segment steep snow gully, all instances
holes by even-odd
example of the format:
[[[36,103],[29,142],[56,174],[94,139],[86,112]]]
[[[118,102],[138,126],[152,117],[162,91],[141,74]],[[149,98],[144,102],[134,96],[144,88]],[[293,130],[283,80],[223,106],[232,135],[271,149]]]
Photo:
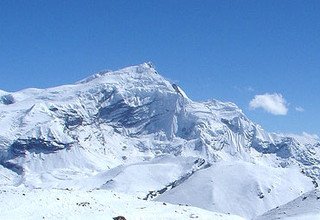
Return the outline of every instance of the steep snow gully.
[[[317,192],[320,176],[320,142],[317,138],[269,133],[248,119],[236,105],[215,100],[204,102],[193,102],[178,85],[171,83],[160,75],[149,62],[115,71],[103,71],[80,81],[74,84],[45,89],[31,88],[16,92],[0,91],[0,184],[2,188],[9,187],[38,189],[107,190],[147,200],[189,205],[216,212],[233,214],[249,219],[263,215],[261,219],[271,215],[280,216],[273,209],[291,207],[302,194],[313,190]],[[312,216],[319,216],[319,209],[311,208]],[[319,200],[313,199],[311,207],[319,207]],[[284,215],[280,218],[289,217]]]

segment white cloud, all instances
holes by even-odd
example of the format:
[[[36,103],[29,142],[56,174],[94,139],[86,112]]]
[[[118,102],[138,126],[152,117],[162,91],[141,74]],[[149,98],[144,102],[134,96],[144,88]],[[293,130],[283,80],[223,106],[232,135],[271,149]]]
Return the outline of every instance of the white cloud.
[[[302,132],[302,134],[282,134],[280,135],[287,136],[294,138],[300,142],[300,143],[305,144],[313,144],[311,145],[319,143],[320,140],[318,135],[314,134],[311,134],[306,132]]]
[[[233,86],[234,89],[240,92],[250,92],[250,93],[255,91],[253,87],[249,86],[245,87]]]
[[[307,138],[308,138],[312,139],[310,138],[315,139],[319,139],[319,136],[315,134],[310,134],[306,132],[303,132],[302,135]]]
[[[248,90],[246,91],[253,92],[254,92],[254,88],[250,86],[246,88]]]
[[[268,93],[261,95],[257,95],[250,101],[249,105],[251,109],[254,109],[261,108],[270,113],[276,115],[286,115],[288,111],[287,104],[286,100],[285,100],[281,94],[273,93],[275,94],[269,94]]]
[[[304,112],[305,110],[305,109],[299,106],[294,108],[296,109],[295,110],[299,112]]]

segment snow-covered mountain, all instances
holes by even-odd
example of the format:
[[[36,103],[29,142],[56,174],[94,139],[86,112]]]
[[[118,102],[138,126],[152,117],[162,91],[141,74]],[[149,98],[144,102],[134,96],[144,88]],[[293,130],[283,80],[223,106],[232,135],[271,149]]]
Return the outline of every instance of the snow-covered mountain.
[[[315,137],[277,134],[265,132],[260,126],[249,120],[235,104],[216,101],[198,102],[192,101],[178,85],[171,83],[160,75],[149,62],[115,71],[104,71],[73,84],[46,89],[28,89],[13,93],[0,91],[0,184],[35,188],[104,189],[137,196],[142,199],[169,202],[175,204],[183,203],[212,211],[235,214],[247,218],[253,218],[271,209],[289,202],[304,193],[318,187],[320,176],[320,141]]]

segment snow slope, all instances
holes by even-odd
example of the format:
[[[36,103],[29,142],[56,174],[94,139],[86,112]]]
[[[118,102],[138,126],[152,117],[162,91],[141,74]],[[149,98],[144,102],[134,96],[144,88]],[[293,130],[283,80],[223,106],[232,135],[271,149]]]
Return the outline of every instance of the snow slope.
[[[309,220],[320,219],[320,194],[319,190],[313,190],[313,191],[306,193],[284,205],[275,208],[256,218],[256,220],[260,220],[281,219],[285,219],[289,220],[300,219]]]
[[[281,169],[275,168],[243,162],[218,162],[209,168],[198,172],[182,184],[175,188],[163,194],[156,198],[157,201],[162,201],[175,204],[177,202],[194,206],[209,210],[225,213],[233,213],[250,219],[282,204],[284,204],[301,195],[301,192],[305,192],[313,188],[312,181],[293,169]]]
[[[74,84],[45,89],[27,89],[13,93],[0,91],[0,181],[1,187],[14,186],[25,186],[29,188],[56,189],[70,188],[80,190],[103,189],[140,197],[149,200],[169,201],[174,204],[185,203],[214,211],[235,213],[245,217],[254,217],[263,213],[277,205],[281,205],[318,186],[320,175],[320,143],[318,137],[277,134],[266,132],[258,125],[249,120],[235,104],[216,101],[198,102],[192,101],[178,85],[171,83],[160,75],[149,62],[115,71],[103,71],[80,81]],[[196,193],[193,200],[183,192]],[[264,197],[259,199],[259,193],[263,193]],[[223,201],[230,201],[229,205]]]

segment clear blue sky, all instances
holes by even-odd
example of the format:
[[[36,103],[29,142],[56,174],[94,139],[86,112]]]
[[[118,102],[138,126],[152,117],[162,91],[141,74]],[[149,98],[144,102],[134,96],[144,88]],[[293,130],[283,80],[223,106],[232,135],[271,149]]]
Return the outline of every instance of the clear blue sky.
[[[320,1],[274,0],[257,1],[253,0],[188,0],[134,1],[108,0],[83,1],[79,0],[69,1],[23,1],[1,0],[0,8],[0,90],[14,91],[29,87],[37,87],[41,88],[74,82],[102,69],[115,69],[152,60],[162,75],[179,83],[193,100],[206,100],[212,98],[236,102],[252,120],[260,124],[269,131],[300,133],[304,131],[319,134],[320,108]],[[267,93],[279,93],[287,100],[288,115],[275,116],[261,109],[250,110],[249,103],[254,97]],[[303,107],[303,112],[296,111],[295,107]]]

